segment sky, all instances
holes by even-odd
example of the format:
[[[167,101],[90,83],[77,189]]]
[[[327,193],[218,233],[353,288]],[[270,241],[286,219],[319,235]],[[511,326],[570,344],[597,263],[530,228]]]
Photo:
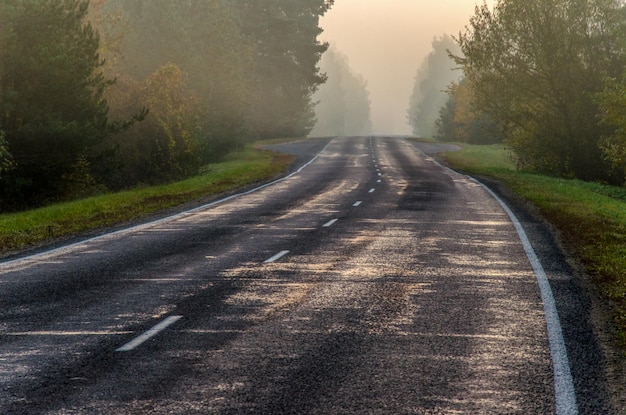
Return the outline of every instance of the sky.
[[[373,129],[375,134],[410,134],[411,130],[406,120],[406,113],[417,69],[430,52],[433,38],[445,34],[456,35],[467,25],[477,3],[473,0],[336,0],[333,8],[321,19],[320,24],[324,31],[319,39],[332,44],[340,51],[348,57],[352,71],[362,75],[367,81],[370,94]]]

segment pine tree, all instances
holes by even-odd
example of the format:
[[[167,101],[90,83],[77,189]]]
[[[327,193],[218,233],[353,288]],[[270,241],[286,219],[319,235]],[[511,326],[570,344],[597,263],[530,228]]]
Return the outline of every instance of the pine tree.
[[[237,8],[240,16],[242,31],[252,42],[255,52],[254,71],[256,82],[252,104],[253,112],[250,119],[252,129],[259,137],[306,136],[311,130],[315,122],[314,104],[311,98],[316,90],[326,79],[316,66],[329,45],[316,40],[322,30],[319,26],[319,20],[333,4],[333,0],[247,0],[239,3]]]
[[[108,84],[99,70],[103,63],[98,54],[99,38],[89,23],[85,23],[89,2],[85,0],[16,0],[4,3],[4,12],[0,18],[0,27],[4,27],[0,60],[0,129],[4,131],[9,150],[15,162],[15,169],[2,178],[2,200],[6,203],[9,199],[15,204],[35,204],[58,198],[60,192],[92,182],[89,169],[90,152],[108,132],[107,104],[103,97],[103,93]],[[67,183],[79,177],[80,183]]]

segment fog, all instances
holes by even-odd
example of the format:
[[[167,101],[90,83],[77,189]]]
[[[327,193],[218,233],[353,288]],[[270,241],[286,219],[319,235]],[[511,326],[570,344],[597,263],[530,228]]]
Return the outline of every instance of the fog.
[[[436,2],[413,0],[336,0],[335,5],[321,20],[320,24],[324,31],[319,38],[334,45],[348,57],[352,69],[366,79],[370,95],[371,105],[371,119],[374,133],[383,134],[411,134],[411,129],[407,122],[406,114],[416,72],[420,64],[430,52],[433,38],[445,33],[455,35],[467,24],[476,4],[475,0],[440,0]]]
[[[236,1],[94,0],[87,2],[27,2],[30,7],[14,7],[13,2],[0,2],[0,65],[2,72],[0,83],[0,209],[14,210],[141,185],[158,184],[193,176],[210,164],[258,139],[283,137],[302,137],[312,132],[318,114],[318,134],[400,134],[410,132],[406,116],[416,72],[429,52],[433,38],[457,32],[467,24],[476,0],[442,0],[434,4],[405,0],[339,0],[329,9],[330,2],[315,0]],[[334,45],[334,59],[317,62],[325,47],[318,42],[319,24],[325,31],[319,38]],[[328,86],[317,68],[327,64]]]
[[[371,123],[369,94],[366,82],[361,75],[352,72],[348,58],[335,48],[331,46],[323,55],[319,63],[320,70],[328,76],[326,82],[322,84],[313,96],[313,101],[317,103],[315,110],[317,121],[309,136],[354,135],[370,135],[372,128]]]

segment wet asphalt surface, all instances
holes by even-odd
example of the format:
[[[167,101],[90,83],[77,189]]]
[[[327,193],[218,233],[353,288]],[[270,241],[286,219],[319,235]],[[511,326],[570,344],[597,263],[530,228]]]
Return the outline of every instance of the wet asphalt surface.
[[[537,281],[511,221],[498,203],[475,181],[446,169],[424,154],[437,149],[417,147],[401,138],[363,137],[301,142],[275,147],[296,154],[302,163],[324,149],[313,162],[286,179],[263,189],[168,219],[92,239],[33,256],[0,263],[0,414],[19,414],[546,414],[555,413],[555,386],[544,312]],[[575,407],[580,414],[619,413],[610,403],[603,350],[593,332],[591,300],[546,226],[513,202],[512,207],[528,233],[554,292],[576,393]]]

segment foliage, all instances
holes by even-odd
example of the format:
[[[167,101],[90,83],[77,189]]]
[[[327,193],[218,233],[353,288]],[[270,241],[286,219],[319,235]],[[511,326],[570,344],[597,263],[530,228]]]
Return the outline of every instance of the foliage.
[[[477,8],[466,30],[460,34],[458,40],[463,56],[456,56],[474,90],[475,103],[478,109],[493,116],[495,121],[505,126],[506,139],[514,149],[520,165],[536,171],[585,179],[609,179],[608,165],[603,160],[599,144],[603,133],[598,124],[598,107],[593,98],[594,94],[602,90],[604,77],[615,74],[620,66],[621,53],[616,36],[620,23],[619,0],[498,0],[492,11],[485,5]]]
[[[622,178],[626,177],[626,92],[626,77],[620,83],[614,79],[608,80],[603,91],[596,96],[599,103],[601,111],[601,119],[604,125],[613,126],[613,130],[601,143],[601,147],[606,158],[617,171],[616,174]]]
[[[440,110],[439,117],[436,122],[436,133],[435,137],[440,141],[450,141],[463,142],[473,144],[489,144],[498,143],[503,141],[503,133],[502,126],[494,121],[491,115],[480,111],[475,106],[473,100],[473,91],[467,79],[463,79],[458,83],[453,83],[448,90],[448,99],[444,105]]]
[[[6,141],[4,132],[0,130],[0,180],[3,174],[12,170],[16,167],[12,156],[8,149],[7,143]]]
[[[252,68],[255,80],[255,84],[252,93],[252,110],[249,117],[250,128],[257,138],[306,136],[311,130],[315,122],[314,104],[311,98],[316,89],[325,81],[325,77],[316,65],[329,45],[320,43],[317,39],[322,30],[319,26],[319,18],[329,10],[335,0],[241,0],[236,7],[242,33],[249,39],[255,57]]]
[[[438,117],[438,111],[446,102],[446,91],[450,84],[458,80],[460,75],[453,70],[455,65],[454,61],[450,59],[449,53],[460,54],[460,49],[449,35],[444,35],[439,38],[434,38],[432,42],[432,52],[425,58],[417,72],[407,114],[408,121],[412,128],[413,133],[421,137],[434,137],[436,128],[435,124]]]
[[[108,12],[113,16],[99,21],[117,21],[119,27],[110,29],[115,33],[124,32],[125,36],[119,48],[119,58],[111,69],[121,83],[131,87],[127,89],[114,88],[108,98],[115,118],[125,118],[144,105],[151,111],[146,121],[115,139],[122,164],[123,173],[111,175],[110,186],[117,188],[137,182],[154,183],[193,173],[198,165],[215,161],[233,149],[240,148],[254,137],[304,135],[310,127],[312,112],[311,93],[323,79],[316,65],[325,46],[318,43],[316,37],[319,32],[318,19],[330,4],[316,0],[298,1],[254,1],[233,3],[216,0],[196,0],[185,2],[173,0],[99,0],[107,3],[101,6],[100,14]],[[179,128],[164,132],[163,122],[157,122],[155,117],[169,117],[171,123],[176,116],[165,114],[163,101],[148,98],[161,93],[154,91],[160,83],[144,84],[166,65],[175,65],[185,77],[185,91],[181,98],[188,101],[185,133]],[[159,144],[165,142],[188,143],[184,147],[195,150],[169,152],[175,146]]]
[[[109,68],[116,63],[121,55],[121,49],[126,38],[130,30],[129,23],[123,11],[119,6],[115,7],[111,7],[111,0],[90,0],[89,5],[89,13],[87,17],[88,21],[100,35],[100,48],[99,53],[107,57],[107,61],[104,66]]]
[[[316,66],[326,46],[317,41],[319,17],[333,4],[331,0],[254,0],[238,2],[215,0],[65,0],[5,0],[0,5],[0,209],[20,209],[110,189],[119,189],[142,183],[159,183],[196,174],[201,165],[218,160],[233,149],[241,148],[255,136],[306,135],[314,121],[312,94],[325,79]]]
[[[370,106],[369,93],[366,82],[361,75],[356,75],[351,71],[347,57],[332,47],[324,55],[320,63],[320,68],[326,74],[328,79],[313,96],[313,100],[317,103],[315,110],[317,122],[310,134],[314,136],[349,135],[365,135],[370,133],[372,128],[370,117]]]
[[[85,0],[50,1],[17,0],[3,3],[0,24],[3,28],[0,63],[0,129],[4,131],[7,145],[16,167],[3,176],[0,185],[3,205],[35,204],[58,198],[69,185],[64,178],[68,177],[78,161],[89,163],[98,155],[90,151],[108,134],[107,106],[102,94],[109,84],[99,69],[103,63],[98,53],[99,37],[90,24],[85,22],[89,2]]]
[[[182,72],[175,64],[167,64],[159,69],[146,80],[145,87],[145,101],[150,110],[150,115],[161,131],[160,137],[161,141],[156,143],[155,152],[156,157],[162,159],[159,164],[162,170],[173,173],[179,177],[186,177],[196,173],[200,163],[200,149],[199,136],[201,131],[198,116],[197,99],[187,91]]]
[[[457,128],[455,124],[456,102],[453,94],[450,94],[444,105],[439,110],[439,117],[436,119],[435,124],[434,138],[440,141],[448,142],[459,141],[457,135],[456,137]]]
[[[216,153],[225,153],[231,145],[242,145],[247,131],[256,137],[303,136],[310,130],[314,121],[312,94],[324,79],[316,65],[327,46],[316,41],[320,31],[319,18],[333,2],[324,0],[255,0],[232,3],[215,0],[196,0],[184,2],[173,0],[134,0],[118,2],[126,14],[131,30],[122,49],[125,57],[120,70],[139,80],[144,79],[165,63],[170,62],[179,66],[189,77],[189,85],[193,87],[204,111],[205,131]]]
[[[248,109],[252,82],[249,72],[252,57],[251,50],[237,27],[233,7],[216,0],[180,2],[173,0],[136,0],[119,2],[130,30],[120,51],[123,57],[115,69],[141,83],[156,73],[159,69],[168,64],[176,65],[187,76],[187,87],[199,102],[196,108],[198,117],[203,123],[203,139],[208,146],[209,140],[215,151],[222,154],[230,150],[231,146],[241,142],[246,113]]]

